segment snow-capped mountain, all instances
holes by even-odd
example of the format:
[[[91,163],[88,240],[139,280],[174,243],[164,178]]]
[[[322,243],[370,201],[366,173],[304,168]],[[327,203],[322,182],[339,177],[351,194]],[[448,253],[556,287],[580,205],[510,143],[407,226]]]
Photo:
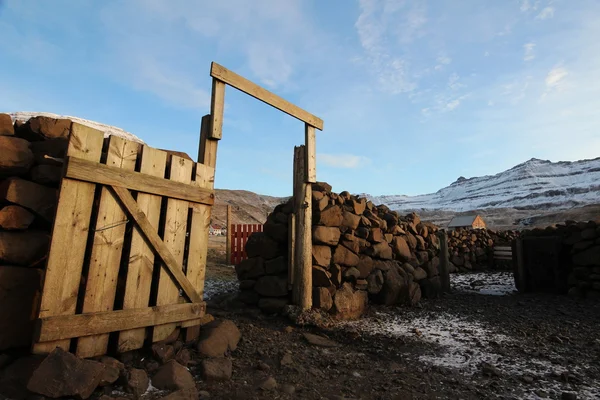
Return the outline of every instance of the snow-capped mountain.
[[[375,204],[385,204],[395,210],[440,210],[463,211],[492,208],[541,209],[564,209],[591,204],[600,204],[600,158],[570,162],[553,162],[534,158],[499,174],[467,179],[462,177],[447,187],[441,189],[435,193],[415,196],[396,195],[368,196]]]

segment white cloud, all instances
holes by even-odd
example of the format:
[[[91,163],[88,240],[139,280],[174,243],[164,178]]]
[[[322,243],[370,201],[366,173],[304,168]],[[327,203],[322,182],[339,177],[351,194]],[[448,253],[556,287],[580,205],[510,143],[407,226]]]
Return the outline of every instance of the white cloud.
[[[568,74],[567,68],[556,66],[549,72],[545,80],[546,85],[548,89],[552,89],[560,87],[564,81],[563,80]]]
[[[534,49],[536,45],[535,43],[531,42],[524,44],[523,49],[524,47],[524,56],[523,60],[527,62],[532,60],[535,58]]]
[[[452,90],[457,90],[465,86],[461,83],[459,82],[460,78],[460,77],[457,73],[454,73],[449,77],[447,86]]]
[[[523,0],[521,4],[520,9],[522,12],[526,12],[531,8],[531,4],[530,4],[529,0]]]
[[[398,49],[410,44],[422,34],[422,29],[427,20],[424,2],[418,1],[408,5],[403,1],[390,0],[382,2],[375,0],[360,0],[359,5],[361,12],[355,24],[361,46],[366,53],[362,60],[366,62],[366,67],[373,73],[381,91],[392,94],[409,92],[415,89],[417,85],[413,80],[409,70],[409,63],[402,57],[398,56]]]
[[[449,65],[452,61],[452,59],[446,55],[445,54],[441,54],[436,60],[437,64],[438,63],[434,68],[436,70],[441,70],[445,65]]]
[[[485,51],[484,53],[484,57],[489,57],[490,56],[490,52],[489,51]]]
[[[366,157],[356,155],[348,154],[332,154],[318,153],[317,158],[318,162],[331,167],[338,168],[352,169],[370,163],[370,159]]]
[[[544,20],[545,19],[552,18],[554,15],[555,10],[553,7],[549,6],[542,9],[542,10],[536,17],[536,19],[540,19]]]

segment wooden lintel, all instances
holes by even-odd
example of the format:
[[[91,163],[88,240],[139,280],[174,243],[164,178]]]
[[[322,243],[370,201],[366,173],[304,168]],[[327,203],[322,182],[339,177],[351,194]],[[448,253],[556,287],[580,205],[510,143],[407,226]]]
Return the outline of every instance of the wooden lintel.
[[[36,341],[43,342],[53,341],[108,333],[152,326],[198,319],[204,316],[206,308],[205,302],[177,304],[122,310],[86,313],[82,314],[47,317],[38,320],[36,330]]]
[[[323,130],[323,120],[304,110],[282,98],[218,64],[214,62],[211,65],[211,76],[245,93],[306,123],[320,130]]]
[[[67,178],[120,187],[141,192],[163,196],[203,204],[214,205],[214,191],[193,186],[133,171],[128,171],[123,169],[85,160],[75,157],[67,157],[65,177]]]
[[[141,231],[169,271],[175,282],[183,291],[190,301],[198,303],[202,301],[202,297],[198,294],[183,272],[182,268],[159,236],[154,227],[151,225],[143,211],[139,208],[137,203],[126,188],[115,186],[111,186],[115,193],[137,224]]]

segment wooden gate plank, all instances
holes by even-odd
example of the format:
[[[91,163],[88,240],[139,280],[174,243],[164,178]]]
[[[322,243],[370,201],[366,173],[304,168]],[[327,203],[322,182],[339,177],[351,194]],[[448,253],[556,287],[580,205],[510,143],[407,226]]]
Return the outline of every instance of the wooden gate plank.
[[[95,189],[96,184],[68,179],[62,179],[57,210],[53,227],[52,239],[48,259],[39,317],[43,318],[60,315],[70,315],[75,313],[83,261],[85,253]],[[67,153],[71,157],[79,157],[96,163],[100,160],[104,138],[102,132],[73,122]],[[32,350],[35,354],[48,354],[58,346],[64,350],[69,350],[70,340],[61,340],[34,344]]]
[[[187,223],[189,204],[185,201],[169,198],[167,201],[166,219],[163,238],[165,244],[180,266],[183,264],[187,227]],[[158,306],[175,303],[179,302],[179,290],[165,269],[161,269],[160,274],[157,301]],[[190,187],[193,164],[191,160],[176,156],[172,156],[170,175],[170,180],[186,184]],[[153,342],[163,340],[169,336],[177,326],[174,323],[161,326],[155,326],[153,334]]]
[[[132,238],[124,300],[123,309],[133,309],[147,307],[149,303],[152,278],[155,257],[153,249],[147,243],[144,236],[139,227],[135,224]],[[142,152],[140,172],[146,174],[163,178],[165,173],[167,153],[148,146],[143,146]],[[146,216],[154,231],[158,232],[162,197],[144,193],[138,193],[137,202],[140,209]],[[145,327],[121,332],[119,336],[118,347],[119,353],[137,349],[142,347],[145,339]]]
[[[184,274],[181,266],[155,231],[143,212],[139,208],[137,204],[127,189],[113,185],[112,189],[117,195],[122,203],[126,208],[129,213],[136,222],[144,235],[171,274],[173,279],[184,292],[185,295],[193,302],[201,302],[201,298],[196,292]]]
[[[100,312],[63,316],[50,317],[39,320],[37,331],[39,338],[44,341],[66,339],[76,337],[86,337],[90,335],[104,334],[115,331],[137,329],[153,325],[186,321],[200,318],[204,315],[206,306],[205,302],[194,303],[176,304],[135,309]]]
[[[207,256],[209,235],[209,229],[212,207],[206,205],[192,204],[192,212],[191,225],[189,230],[190,235],[186,274],[190,282],[194,287],[201,298],[203,298]],[[191,184],[199,187],[213,190],[214,182],[215,169],[202,164],[196,164],[196,169],[195,180]],[[187,327],[186,334],[186,342],[193,340],[199,335],[200,329],[200,325]]]
[[[98,183],[105,185],[125,187],[129,189],[147,193],[161,195],[167,197],[204,204],[214,204],[214,192],[210,190],[206,190],[202,188],[195,188],[190,185],[153,176],[96,163],[75,158],[67,160],[66,173],[66,177],[75,179]]]
[[[125,233],[127,217],[116,197],[107,187],[102,187],[94,236],[82,313],[109,311],[113,309],[114,302]],[[140,144],[136,142],[128,141],[117,136],[110,136],[106,164],[113,167],[134,171]],[[78,341],[76,355],[85,358],[106,354],[108,344],[108,334],[92,336],[84,337]]]

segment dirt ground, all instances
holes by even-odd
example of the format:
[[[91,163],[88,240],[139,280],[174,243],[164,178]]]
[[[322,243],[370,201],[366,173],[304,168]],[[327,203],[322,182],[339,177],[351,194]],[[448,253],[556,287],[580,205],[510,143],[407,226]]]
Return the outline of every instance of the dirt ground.
[[[214,399],[573,399],[600,399],[600,303],[544,294],[526,295],[516,293],[511,273],[487,273],[452,276],[453,293],[435,300],[423,300],[418,307],[371,307],[367,316],[359,321],[329,324],[322,326],[293,326],[286,317],[268,317],[251,308],[221,308],[214,300],[226,297],[223,293],[236,291],[234,268],[212,257],[208,268],[206,296],[209,302],[208,312],[217,317],[232,319],[242,331],[242,339],[237,350],[232,353],[234,372],[230,382],[200,386]],[[317,334],[335,341],[336,347],[322,347],[309,344],[304,336],[306,332]],[[276,389],[264,390],[259,387],[270,376],[278,383]]]

